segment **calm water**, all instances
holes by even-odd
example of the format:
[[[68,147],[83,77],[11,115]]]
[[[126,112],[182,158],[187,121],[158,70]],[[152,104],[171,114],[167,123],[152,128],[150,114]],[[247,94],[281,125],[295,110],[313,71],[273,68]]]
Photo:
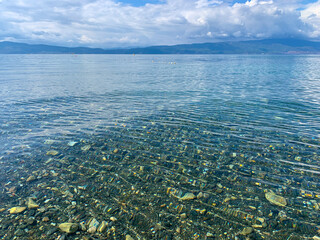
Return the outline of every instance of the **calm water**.
[[[115,225],[109,224],[105,232],[90,235],[124,240],[127,234],[136,239],[210,239],[211,234],[217,239],[302,239],[318,235],[320,192],[320,56],[295,56],[181,55],[0,55],[0,208],[5,209],[0,215],[0,235],[6,239],[43,236],[47,239],[55,239],[64,233],[59,231],[48,233],[50,229],[63,222],[88,223],[93,216],[99,223],[113,216],[117,218]],[[26,201],[30,196],[45,210],[39,214],[29,209],[19,214],[17,220],[6,210],[13,207],[26,205]],[[36,224],[27,225],[18,233],[17,221],[26,221],[31,218],[37,220]],[[285,207],[266,199],[266,193],[270,191],[279,202],[286,200]],[[67,234],[67,239],[75,239],[90,233],[80,230],[77,234]],[[182,200],[185,193],[193,193],[196,199]],[[47,213],[49,221],[41,221]],[[32,175],[36,180],[26,181]],[[51,191],[54,187],[62,191]]]

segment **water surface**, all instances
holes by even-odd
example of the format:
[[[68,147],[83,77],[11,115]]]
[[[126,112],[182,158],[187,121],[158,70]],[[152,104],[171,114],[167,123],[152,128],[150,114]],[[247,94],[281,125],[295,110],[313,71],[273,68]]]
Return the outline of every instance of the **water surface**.
[[[6,239],[44,236],[48,239],[55,239],[64,233],[49,231],[62,222],[84,223],[88,229],[90,219],[111,223],[103,233],[91,233],[94,237],[122,239],[128,234],[135,239],[209,239],[211,235],[218,239],[301,239],[318,235],[319,216],[320,180],[319,148],[320,138],[320,56],[252,56],[228,55],[0,55],[0,208],[4,209],[0,216],[0,234]],[[16,206],[24,206],[30,196],[38,203],[41,210],[27,209],[16,218],[6,210]],[[285,206],[278,205],[265,198],[267,193],[279,200],[286,200]],[[67,235],[67,240],[90,234],[79,229],[78,234]],[[198,198],[188,200],[182,198],[191,193]],[[27,224],[29,218],[37,220],[36,224]],[[19,222],[27,223],[22,229],[17,227]],[[47,215],[50,219],[47,223],[41,220]],[[118,220],[113,223],[109,217],[114,217]],[[36,179],[27,181],[30,176]]]

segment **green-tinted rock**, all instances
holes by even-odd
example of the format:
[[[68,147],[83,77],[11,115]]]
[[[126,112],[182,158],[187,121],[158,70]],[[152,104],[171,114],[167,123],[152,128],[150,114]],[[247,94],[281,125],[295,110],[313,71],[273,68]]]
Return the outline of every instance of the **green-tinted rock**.
[[[246,227],[239,233],[242,235],[248,235],[253,232],[253,228],[251,227]]]
[[[196,198],[196,196],[192,193],[187,193],[182,197],[181,196],[180,200],[191,200]]]
[[[69,233],[73,233],[77,231],[78,229],[78,224],[74,223],[63,223],[59,225],[59,229],[64,232]]]
[[[287,205],[287,201],[286,198],[283,197],[275,194],[276,193],[271,192],[267,192],[265,195],[266,199],[270,202],[275,205],[281,206],[285,206]]]

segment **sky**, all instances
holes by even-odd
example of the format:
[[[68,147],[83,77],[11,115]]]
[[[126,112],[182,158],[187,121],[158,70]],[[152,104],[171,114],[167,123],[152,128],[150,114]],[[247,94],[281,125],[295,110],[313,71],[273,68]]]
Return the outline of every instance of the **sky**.
[[[250,40],[270,38],[299,38],[320,41],[320,0],[0,0],[0,41],[11,41],[35,44],[44,44],[74,47],[79,46],[107,48],[121,48],[145,46],[182,44],[242,40]]]

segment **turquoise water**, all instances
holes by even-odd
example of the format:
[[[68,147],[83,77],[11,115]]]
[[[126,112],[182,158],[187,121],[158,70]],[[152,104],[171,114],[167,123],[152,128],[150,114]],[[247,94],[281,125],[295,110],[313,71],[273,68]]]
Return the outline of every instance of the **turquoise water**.
[[[48,231],[63,222],[88,223],[90,218],[108,222],[110,217],[118,218],[114,224],[109,224],[105,231],[92,233],[79,229],[78,233],[65,235],[68,240],[87,235],[123,239],[128,235],[135,239],[210,239],[211,235],[218,239],[298,239],[318,236],[320,192],[319,150],[320,136],[320,56],[170,55],[0,55],[0,208],[5,209],[0,215],[0,235],[6,239],[44,236],[48,239],[55,239],[64,234],[59,230],[49,234]],[[18,215],[16,221],[7,209],[24,205],[31,196],[44,211],[28,209]],[[37,224],[27,225],[19,233],[18,222],[27,222],[29,218],[37,220]],[[287,202],[282,206],[270,201],[266,196],[270,191],[273,198]],[[184,200],[183,196],[192,192],[197,199]],[[251,227],[253,231],[249,234],[243,230]],[[50,221],[42,221],[43,216],[48,216]],[[26,181],[32,175],[36,180]]]

